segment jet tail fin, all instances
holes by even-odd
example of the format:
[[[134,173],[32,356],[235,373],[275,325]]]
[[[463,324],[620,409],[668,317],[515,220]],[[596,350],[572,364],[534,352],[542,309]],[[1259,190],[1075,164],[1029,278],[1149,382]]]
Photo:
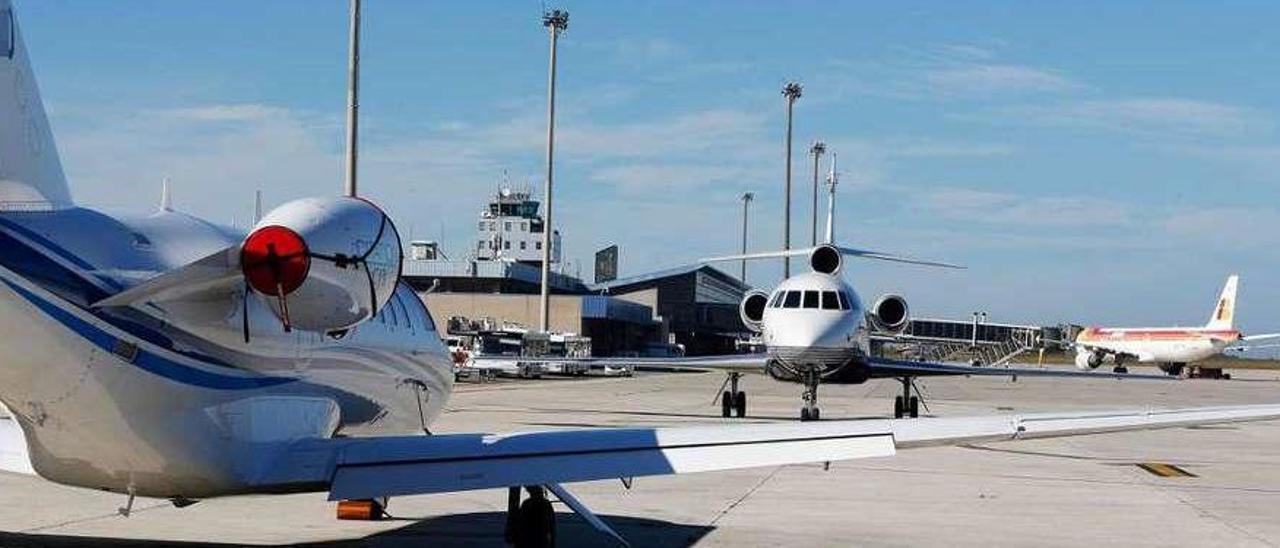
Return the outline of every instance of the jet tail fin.
[[[5,121],[0,126],[0,210],[58,209],[72,206],[72,201],[24,43],[20,34],[11,0],[0,0],[0,120]]]
[[[1238,275],[1231,275],[1228,278],[1215,307],[1213,314],[1206,326],[1207,329],[1233,329],[1234,311],[1235,306],[1238,282]]]

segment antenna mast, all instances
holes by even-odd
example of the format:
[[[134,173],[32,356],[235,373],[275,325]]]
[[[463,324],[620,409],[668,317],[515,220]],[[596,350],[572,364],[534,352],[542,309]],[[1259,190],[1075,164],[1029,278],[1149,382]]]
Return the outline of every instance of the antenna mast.
[[[350,14],[347,113],[345,195],[353,197],[357,196],[357,157],[358,115],[359,103],[358,99],[359,77],[359,44],[361,0],[350,0]]]
[[[825,243],[829,244],[833,244],[833,225],[835,194],[836,187],[838,183],[837,160],[837,154],[832,152],[832,160],[829,174],[827,178],[828,192],[828,203],[827,222],[825,238]]]

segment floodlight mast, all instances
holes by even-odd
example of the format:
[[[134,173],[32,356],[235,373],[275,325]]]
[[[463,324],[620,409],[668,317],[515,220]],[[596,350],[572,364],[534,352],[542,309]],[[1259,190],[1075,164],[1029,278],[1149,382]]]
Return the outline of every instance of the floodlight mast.
[[[789,82],[784,86],[782,93],[786,100],[786,128],[785,151],[784,227],[783,244],[784,250],[791,250],[791,218],[792,172],[792,150],[793,108],[795,101],[802,96],[802,86],[795,82]],[[790,278],[790,257],[783,257],[784,278]]]
[[[349,48],[347,113],[345,195],[353,197],[357,196],[358,116],[359,102],[358,98],[359,78],[359,45],[361,0],[350,0],[349,29]]]
[[[811,241],[811,246],[817,246],[818,222],[819,211],[818,208],[818,199],[819,177],[820,158],[826,151],[826,144],[820,140],[816,140],[812,145],[809,151],[813,158],[812,212]]]
[[[553,239],[552,205],[554,142],[555,98],[558,36],[567,29],[569,15],[567,11],[557,9],[543,13],[542,20],[544,27],[548,28],[550,35],[550,54],[548,79],[547,130],[546,157],[546,177],[544,189],[544,221],[543,228],[540,297],[540,330],[545,333],[549,328],[549,281]]]

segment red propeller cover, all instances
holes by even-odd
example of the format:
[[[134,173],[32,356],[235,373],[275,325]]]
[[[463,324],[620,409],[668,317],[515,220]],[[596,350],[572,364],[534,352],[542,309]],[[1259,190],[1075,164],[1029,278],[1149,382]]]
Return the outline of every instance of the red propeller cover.
[[[258,228],[245,239],[241,251],[241,260],[242,270],[250,286],[258,292],[268,295],[277,295],[281,290],[285,296],[298,289],[306,279],[311,264],[307,246],[302,237],[287,227],[274,225]]]

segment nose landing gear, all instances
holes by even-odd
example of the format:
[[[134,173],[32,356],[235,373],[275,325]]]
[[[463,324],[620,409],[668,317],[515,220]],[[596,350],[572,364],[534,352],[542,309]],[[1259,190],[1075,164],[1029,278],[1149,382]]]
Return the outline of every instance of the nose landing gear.
[[[739,372],[730,372],[725,382],[722,386],[719,398],[721,405],[722,417],[727,418],[735,416],[739,418],[745,417],[747,401],[745,392],[738,389],[739,381],[743,374]],[[728,390],[724,390],[725,386],[728,386]]]
[[[820,411],[818,407],[818,387],[821,381],[820,373],[818,370],[810,368],[805,370],[803,374],[804,386],[804,390],[803,395],[804,405],[801,410],[800,421],[815,421],[820,420]]]

